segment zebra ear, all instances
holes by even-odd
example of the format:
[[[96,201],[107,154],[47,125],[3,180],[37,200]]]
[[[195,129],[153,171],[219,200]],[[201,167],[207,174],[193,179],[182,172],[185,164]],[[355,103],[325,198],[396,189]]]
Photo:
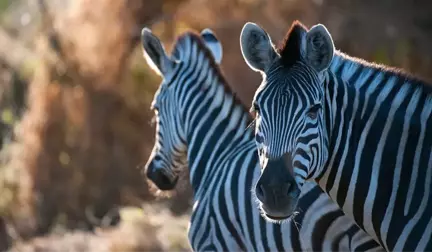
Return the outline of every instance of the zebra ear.
[[[145,58],[147,62],[154,71],[160,75],[164,75],[170,71],[173,68],[174,62],[168,57],[164,48],[158,37],[152,34],[151,30],[147,28],[143,28],[141,35],[143,49]]]
[[[217,38],[216,36],[211,29],[207,28],[208,29],[204,29],[201,33],[201,35],[206,45],[210,50],[217,64],[220,64],[222,59],[223,52],[221,43],[220,42]]]
[[[334,55],[334,46],[332,38],[330,34],[324,25],[320,24],[314,26],[309,30],[304,39],[302,45],[302,53],[308,64],[312,66],[316,71],[320,72],[328,68],[330,65]]]
[[[255,71],[266,72],[274,60],[279,57],[273,46],[271,39],[267,33],[260,27],[254,23],[248,22],[244,26],[241,32],[240,39],[240,43],[242,54],[245,60],[249,67]]]

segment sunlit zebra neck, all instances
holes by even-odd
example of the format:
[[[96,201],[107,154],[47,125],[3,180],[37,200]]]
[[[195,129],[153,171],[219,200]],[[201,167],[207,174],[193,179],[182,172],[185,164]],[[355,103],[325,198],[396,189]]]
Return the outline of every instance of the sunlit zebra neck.
[[[205,187],[207,179],[211,178],[214,172],[210,170],[213,164],[226,155],[230,145],[245,141],[250,141],[253,137],[252,131],[246,127],[251,123],[251,118],[244,105],[243,106],[232,91],[223,77],[219,66],[215,64],[209,51],[195,35],[185,36],[179,41],[178,51],[174,53],[180,58],[182,63],[179,70],[187,75],[179,91],[179,98],[183,113],[182,118],[185,125],[187,144],[188,142],[188,155],[190,174],[190,180],[196,194]]]

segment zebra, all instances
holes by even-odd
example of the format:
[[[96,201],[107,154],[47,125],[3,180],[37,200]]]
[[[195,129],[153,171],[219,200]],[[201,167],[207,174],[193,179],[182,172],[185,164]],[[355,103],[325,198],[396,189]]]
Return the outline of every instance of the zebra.
[[[172,56],[168,56],[160,40],[147,27],[142,32],[142,43],[145,59],[155,72],[162,76],[163,80],[154,97],[151,107],[155,114],[156,131],[154,148],[143,170],[147,178],[161,190],[172,190],[176,185],[180,173],[187,168],[193,191],[193,206],[188,234],[191,247],[195,251],[337,251],[385,251],[374,240],[355,225],[327,195],[313,182],[305,184],[299,203],[299,209],[295,219],[281,224],[268,222],[262,217],[251,191],[260,174],[260,166],[252,128],[248,127],[252,119],[248,109],[238,100],[225,79],[219,66],[222,58],[222,46],[214,33],[209,29],[205,29],[199,34],[192,32],[186,32],[178,37],[173,47]],[[268,203],[277,204],[276,198],[288,197],[288,183],[295,184],[294,180],[287,180],[288,174],[280,179],[287,184],[282,188],[274,188],[268,195]],[[272,165],[283,167],[283,161]],[[263,185],[270,188],[272,184]]]
[[[255,138],[262,166],[270,175],[260,178],[261,183],[280,175],[279,168],[270,164],[284,159],[286,168],[301,192],[304,181],[316,181],[320,186],[340,207],[348,216],[388,251],[432,251],[432,101],[432,86],[400,69],[392,68],[349,56],[335,49],[331,35],[323,24],[317,24],[309,29],[299,22],[294,21],[282,45],[276,49],[269,35],[258,25],[250,22],[245,24],[240,35],[241,52],[250,68],[262,74],[263,79],[254,96],[251,109],[256,113]],[[278,208],[264,209],[269,215],[273,211],[284,212],[285,218],[290,218],[298,198],[282,198]],[[267,193],[264,188],[255,187],[257,196]]]

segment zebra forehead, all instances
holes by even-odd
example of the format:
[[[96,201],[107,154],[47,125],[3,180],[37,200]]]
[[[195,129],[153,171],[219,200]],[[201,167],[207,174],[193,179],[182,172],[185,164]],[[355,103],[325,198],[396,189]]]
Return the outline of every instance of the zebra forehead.
[[[302,90],[306,88],[312,90],[319,91],[321,86],[321,82],[320,82],[317,74],[311,71],[309,67],[301,62],[294,63],[288,70],[286,67],[282,66],[274,70],[267,75],[266,81],[262,83],[263,87],[271,86],[272,87],[281,88],[284,92],[286,94],[297,89],[301,89]]]

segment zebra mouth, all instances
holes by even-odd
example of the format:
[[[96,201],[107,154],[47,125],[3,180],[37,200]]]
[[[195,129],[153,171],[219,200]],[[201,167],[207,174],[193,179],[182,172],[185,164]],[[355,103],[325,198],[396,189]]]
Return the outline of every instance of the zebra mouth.
[[[273,216],[266,213],[265,212],[266,217],[270,219],[280,221],[285,220],[291,218],[292,215],[282,216]]]
[[[290,211],[286,209],[282,211],[271,208],[269,208],[265,205],[261,204],[260,209],[261,207],[261,214],[267,218],[271,220],[277,221],[281,221],[289,219],[293,217],[296,213],[295,211]]]

